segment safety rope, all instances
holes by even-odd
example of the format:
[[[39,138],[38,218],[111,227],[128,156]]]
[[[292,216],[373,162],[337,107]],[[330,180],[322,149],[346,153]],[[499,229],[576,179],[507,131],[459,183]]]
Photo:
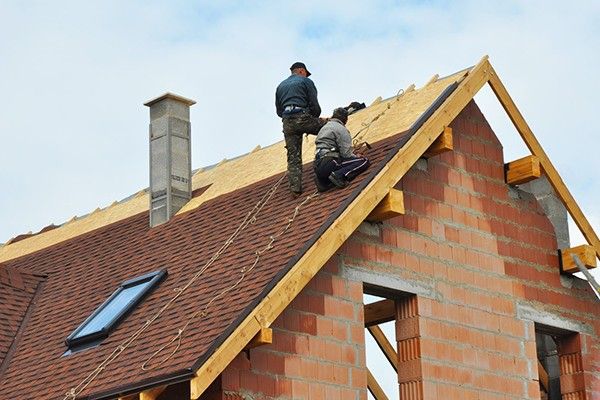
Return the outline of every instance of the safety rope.
[[[362,142],[364,137],[367,133],[372,124],[385,114],[389,110],[390,110],[392,106],[395,102],[399,102],[401,97],[403,96],[405,92],[404,89],[400,89],[397,93],[395,101],[388,103],[385,109],[375,116],[372,120],[367,123],[362,123],[362,128],[357,131],[352,137],[353,141],[353,146],[356,147]],[[364,132],[364,133],[361,137],[357,138],[357,136]]]
[[[65,393],[63,400],[73,400],[89,386],[100,373],[104,370],[165,312],[168,308],[180,298],[185,292],[228,248],[245,228],[256,222],[257,216],[274,194],[287,174],[283,174],[263,196],[256,204],[252,210],[247,213],[244,219],[231,235],[203,266],[192,277],[183,287],[174,289],[177,293],[156,313],[119,345],[89,374],[76,386]],[[200,314],[206,315],[208,308],[216,299],[237,287],[249,272],[255,267],[263,253],[271,249],[274,241],[288,230],[298,213],[301,207],[313,198],[319,194],[315,191],[312,195],[308,196],[295,208],[292,216],[282,231],[275,235],[270,237],[269,243],[262,249],[257,251],[255,260],[249,269],[241,268],[242,276],[232,286],[213,297],[201,312],[196,312],[178,333],[170,343],[178,340],[177,350],[181,342],[181,336],[193,318]],[[142,366],[143,370],[150,359],[160,352],[155,352]],[[175,354],[176,350],[163,362]]]
[[[63,400],[73,400],[89,386],[100,373],[104,370],[144,332],[174,303],[179,299],[182,295],[227,249],[247,226],[256,222],[256,217],[271,198],[287,174],[283,174],[256,204],[252,210],[247,213],[244,219],[232,234],[204,265],[182,288],[175,288],[176,293],[163,307],[117,347],[89,374],[76,386],[65,393]],[[261,255],[273,248],[273,244],[277,239],[288,231],[303,206],[319,194],[315,191],[296,206],[292,215],[282,230],[278,233],[269,237],[268,243],[261,249],[255,251],[255,259],[251,266],[241,268],[240,277],[234,284],[213,297],[202,309],[195,312],[177,332],[172,339],[152,354],[141,366],[142,370],[151,370],[161,365],[172,357],[180,348],[184,332],[195,318],[199,316],[203,318],[207,315],[209,307],[220,297],[235,289],[256,266],[260,259]],[[352,142],[356,145],[365,136],[372,124],[387,112],[394,102],[390,102],[385,109],[373,118],[354,134]],[[174,350],[153,367],[148,367],[148,363],[176,341]],[[405,90],[400,89],[397,94],[395,102],[399,101]],[[365,132],[360,138],[356,139],[358,135]]]

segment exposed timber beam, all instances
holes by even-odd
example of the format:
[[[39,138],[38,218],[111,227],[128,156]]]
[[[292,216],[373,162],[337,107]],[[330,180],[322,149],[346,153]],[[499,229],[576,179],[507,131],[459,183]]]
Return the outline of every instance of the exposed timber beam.
[[[531,153],[539,158],[541,166],[550,183],[567,209],[589,244],[593,246],[597,256],[600,256],[600,240],[587,219],[563,181],[558,172],[551,162],[515,104],[508,92],[491,65],[486,68],[488,68],[489,84],[522,138],[525,142]]]
[[[382,351],[396,372],[397,372],[398,360],[398,355],[392,345],[387,338],[384,333],[379,326],[375,325],[367,328],[379,347]]]
[[[543,387],[546,392],[550,391],[549,390],[549,377],[547,372],[541,362],[538,359],[538,370],[539,380]]]
[[[395,320],[396,314],[395,304],[394,300],[387,299],[364,305],[364,315],[365,327],[368,327]]]
[[[579,269],[573,259],[572,255],[577,255],[583,264],[589,269],[596,268],[597,264],[597,260],[595,251],[593,247],[589,245],[582,245],[575,247],[561,250],[561,262],[562,272],[567,273],[572,273],[579,272]]]
[[[196,371],[196,376],[203,379],[194,378],[192,388],[198,396],[203,393],[217,377],[239,353],[262,327],[271,325],[274,321],[317,273],[323,266],[389,192],[389,188],[393,187],[409,170],[441,133],[444,127],[449,125],[488,80],[489,62],[486,56],[458,81],[458,86],[420,127],[411,138],[390,160],[386,165],[366,186],[362,191],[344,210],[340,215],[320,236],[288,272],[255,307]]]
[[[512,185],[516,185],[525,183],[538,178],[541,176],[540,159],[536,156],[532,155],[510,162],[505,165],[506,177],[506,183]]]
[[[381,387],[374,377],[369,369],[367,369],[367,385],[368,389],[375,399],[376,400],[389,400],[389,399],[386,395]]]
[[[273,338],[272,328],[261,328],[249,343],[246,345],[245,350],[260,346],[267,344],[272,344]]]
[[[140,395],[139,400],[156,400],[165,389],[168,386],[164,385],[162,386],[146,390],[140,393]]]
[[[453,133],[451,127],[444,127],[442,134],[437,138],[423,155],[426,159],[440,154],[444,152],[453,150]]]
[[[366,219],[372,222],[379,222],[405,213],[403,192],[397,189],[391,188],[387,195],[383,199],[373,210]]]

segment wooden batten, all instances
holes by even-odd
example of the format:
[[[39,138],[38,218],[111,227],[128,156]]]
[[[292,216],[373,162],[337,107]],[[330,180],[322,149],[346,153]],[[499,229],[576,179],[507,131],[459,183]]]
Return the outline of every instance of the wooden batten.
[[[540,177],[541,175],[540,159],[533,155],[532,155],[510,162],[505,165],[506,177],[506,183],[512,185],[516,185],[525,183]]]
[[[378,222],[400,215],[405,213],[403,195],[402,191],[392,188],[389,192],[377,206],[373,210],[366,219],[371,222]]]
[[[259,331],[247,345],[246,344],[245,350],[260,346],[267,344],[272,344],[273,333],[271,328],[261,328]]]
[[[368,389],[372,395],[376,400],[389,400],[389,399],[369,369],[367,369],[367,385]]]
[[[435,156],[444,152],[453,150],[453,142],[452,127],[444,127],[444,129],[440,136],[434,141],[428,149],[423,155],[424,158],[429,158]]]
[[[394,300],[387,299],[364,305],[364,315],[365,327],[368,327],[395,320],[396,314],[395,304]]]
[[[571,273],[580,272],[575,262],[572,257],[572,254],[576,254],[580,259],[585,266],[589,269],[596,268],[597,264],[596,254],[595,250],[592,246],[588,245],[579,246],[567,249],[563,249],[561,252],[561,258],[562,272],[567,273]]]

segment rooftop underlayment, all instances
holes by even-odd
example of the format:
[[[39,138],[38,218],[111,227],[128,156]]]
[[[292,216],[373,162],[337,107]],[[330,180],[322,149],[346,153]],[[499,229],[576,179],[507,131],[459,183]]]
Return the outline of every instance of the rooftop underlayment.
[[[350,116],[347,126],[357,141],[374,142],[408,129],[449,84],[466,74],[466,70],[430,82],[422,88],[414,90],[414,85],[409,86],[406,91],[400,91],[398,95],[378,102]],[[256,182],[286,170],[285,143],[281,141],[263,148],[258,148],[247,154],[230,160],[226,160],[214,166],[197,170],[192,177],[192,191],[210,185],[208,189],[184,206],[178,213],[190,211],[209,200]],[[146,190],[141,190],[133,196],[102,209],[98,209],[84,217],[74,218],[55,229],[37,234],[17,242],[0,247],[0,262],[23,256],[94,230],[148,210],[148,195]],[[303,163],[314,160],[314,138],[304,140],[303,153]],[[238,174],[241,169],[245,174]]]

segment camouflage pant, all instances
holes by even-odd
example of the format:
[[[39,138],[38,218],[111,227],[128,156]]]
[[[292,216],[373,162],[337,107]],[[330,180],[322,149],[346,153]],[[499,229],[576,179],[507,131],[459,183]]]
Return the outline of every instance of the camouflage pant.
[[[307,113],[301,113],[301,115],[283,119],[283,131],[286,144],[288,169],[288,178],[291,192],[302,193],[302,136],[304,133],[316,135],[320,129],[325,124],[321,120]]]

